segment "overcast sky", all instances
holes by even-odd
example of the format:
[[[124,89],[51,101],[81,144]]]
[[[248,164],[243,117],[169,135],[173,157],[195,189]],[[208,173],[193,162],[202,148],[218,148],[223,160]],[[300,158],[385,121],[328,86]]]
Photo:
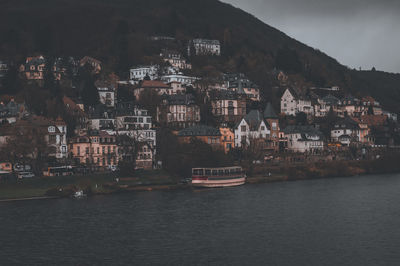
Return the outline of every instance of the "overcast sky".
[[[221,0],[247,11],[268,24],[284,32],[288,35],[308,45],[318,49],[337,59],[339,62],[352,68],[370,69],[374,66],[380,70],[400,73],[400,0],[277,0]]]

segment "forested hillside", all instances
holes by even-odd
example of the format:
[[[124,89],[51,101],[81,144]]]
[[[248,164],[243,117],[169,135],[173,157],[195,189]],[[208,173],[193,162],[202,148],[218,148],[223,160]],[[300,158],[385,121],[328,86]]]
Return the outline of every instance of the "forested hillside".
[[[89,55],[99,59],[111,70],[123,77],[130,66],[146,63],[155,60],[154,56],[160,52],[161,44],[150,40],[149,36],[171,36],[177,40],[170,45],[183,52],[189,39],[199,37],[221,40],[223,55],[219,58],[193,59],[198,67],[195,71],[206,71],[210,69],[225,72],[243,72],[262,87],[264,96],[275,101],[281,92],[272,89],[274,85],[268,73],[275,68],[283,70],[306,84],[318,86],[339,86],[356,95],[370,94],[392,111],[400,113],[400,75],[385,73],[377,71],[359,71],[351,70],[340,64],[334,59],[291,38],[241,10],[215,0],[69,0],[2,0],[0,4],[0,59],[12,61],[18,64],[27,56],[34,54],[41,54],[57,56],[79,56]]]

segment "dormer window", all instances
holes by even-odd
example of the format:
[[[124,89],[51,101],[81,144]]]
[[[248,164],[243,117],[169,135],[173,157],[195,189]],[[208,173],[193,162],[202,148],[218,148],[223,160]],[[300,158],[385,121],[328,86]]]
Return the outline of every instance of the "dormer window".
[[[48,129],[48,132],[53,133],[55,132],[55,127],[54,126],[50,126]]]

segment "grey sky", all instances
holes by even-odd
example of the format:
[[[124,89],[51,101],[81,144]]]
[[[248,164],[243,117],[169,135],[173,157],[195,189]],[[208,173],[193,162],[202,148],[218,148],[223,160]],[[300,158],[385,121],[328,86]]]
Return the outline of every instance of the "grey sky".
[[[352,68],[370,69],[374,66],[380,70],[400,73],[400,0],[333,0],[329,1],[323,0],[222,0],[248,12],[270,25],[284,32],[288,35],[304,43],[320,50],[335,58],[341,63]]]

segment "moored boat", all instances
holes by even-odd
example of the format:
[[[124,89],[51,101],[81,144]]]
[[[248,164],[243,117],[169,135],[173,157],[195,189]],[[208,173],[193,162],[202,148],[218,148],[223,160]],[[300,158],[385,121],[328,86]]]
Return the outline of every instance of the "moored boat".
[[[241,167],[235,166],[237,167],[231,167],[209,168],[192,168],[192,186],[197,187],[209,187],[207,188],[216,187],[226,187],[237,186],[245,184],[246,180],[246,175]]]

